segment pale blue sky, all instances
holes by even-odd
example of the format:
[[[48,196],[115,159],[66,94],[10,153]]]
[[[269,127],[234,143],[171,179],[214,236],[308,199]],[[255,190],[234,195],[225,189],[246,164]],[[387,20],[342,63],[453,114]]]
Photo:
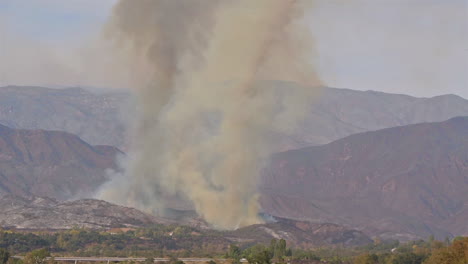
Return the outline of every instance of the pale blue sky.
[[[432,96],[441,94],[452,93],[468,98],[468,0],[317,0],[315,8],[307,17],[317,43],[318,59],[315,59],[324,82],[330,86],[363,90],[376,90],[394,93],[402,93],[420,96]],[[69,65],[63,66],[63,61],[71,63],[67,56],[68,51],[81,45],[84,39],[88,39],[97,34],[109,15],[116,0],[0,0],[0,63],[0,85],[8,83],[69,86],[79,84],[76,80],[77,76],[84,79],[86,74],[81,71],[79,75],[67,73],[75,68]],[[103,85],[90,80],[86,85]],[[34,48],[27,44],[34,44]]]
[[[41,41],[49,42],[65,40],[76,40],[92,32],[96,32],[99,28],[106,20],[110,13],[115,0],[0,0],[0,13],[1,21],[4,23],[18,34],[37,39]]]

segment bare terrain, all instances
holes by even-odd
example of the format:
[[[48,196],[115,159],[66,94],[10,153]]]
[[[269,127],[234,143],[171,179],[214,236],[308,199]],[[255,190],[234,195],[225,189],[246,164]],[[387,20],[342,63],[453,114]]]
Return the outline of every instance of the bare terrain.
[[[317,224],[283,219],[279,219],[275,222],[250,226],[233,231],[217,231],[211,230],[199,219],[192,219],[182,222],[171,219],[153,216],[131,208],[115,205],[101,200],[87,199],[63,202],[48,198],[36,197],[24,198],[11,195],[5,195],[0,198],[0,223],[3,228],[34,230],[59,230],[77,228],[84,228],[98,230],[106,230],[118,228],[133,228],[150,227],[155,224],[172,225],[174,229],[181,225],[185,225],[194,228],[193,234],[204,243],[210,243],[219,244],[227,247],[232,243],[246,244],[263,243],[269,243],[272,238],[281,239],[287,239],[289,243],[298,247],[309,248],[318,246],[333,245],[351,246],[364,245],[373,241],[362,232],[334,224],[327,223]]]
[[[355,227],[369,234],[385,237],[394,237],[405,239],[424,237],[434,234],[440,237],[468,234],[468,190],[468,117],[461,117],[438,123],[426,123],[392,128],[353,135],[326,145],[310,147],[276,154],[260,185],[262,195],[261,200],[262,207],[267,213],[284,217],[322,222],[330,221]]]
[[[121,153],[117,148],[109,146],[91,146],[76,136],[65,132],[56,131],[34,130],[13,129],[0,125],[0,193],[7,193],[26,196],[33,195],[46,196],[59,199],[67,199],[79,196],[90,196],[107,178],[106,170],[117,168],[115,159],[117,154]]]

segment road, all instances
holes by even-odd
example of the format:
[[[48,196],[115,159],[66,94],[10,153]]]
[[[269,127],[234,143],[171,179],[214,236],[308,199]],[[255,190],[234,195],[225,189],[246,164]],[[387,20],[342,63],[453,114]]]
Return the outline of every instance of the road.
[[[146,258],[134,258],[114,257],[54,257],[54,261],[71,261],[76,263],[81,262],[108,262],[106,263],[115,262],[141,262],[146,261]],[[218,259],[206,258],[177,258],[184,262],[208,262],[212,260],[216,262]],[[169,262],[171,258],[154,258],[154,262]],[[13,258],[19,259],[23,259],[23,256],[13,256]]]

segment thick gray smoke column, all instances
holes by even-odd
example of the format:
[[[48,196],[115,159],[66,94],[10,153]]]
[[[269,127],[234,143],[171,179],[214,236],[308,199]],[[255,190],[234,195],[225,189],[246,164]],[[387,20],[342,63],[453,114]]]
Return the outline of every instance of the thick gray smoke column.
[[[127,161],[124,175],[115,178],[100,192],[100,198],[160,213],[164,207],[164,198],[168,195],[182,196],[193,204],[198,214],[215,227],[228,229],[261,222],[258,217],[257,184],[260,169],[272,151],[273,140],[271,131],[287,133],[304,115],[319,81],[305,59],[311,55],[304,55],[305,48],[312,49],[312,43],[305,37],[309,33],[301,28],[300,13],[306,7],[293,0],[223,0],[205,1],[183,0],[121,0],[115,8],[109,33],[119,41],[121,53],[141,76],[137,89],[140,108],[136,132],[133,140],[134,148]],[[304,88],[290,91],[278,91],[261,79],[279,79],[300,81]]]

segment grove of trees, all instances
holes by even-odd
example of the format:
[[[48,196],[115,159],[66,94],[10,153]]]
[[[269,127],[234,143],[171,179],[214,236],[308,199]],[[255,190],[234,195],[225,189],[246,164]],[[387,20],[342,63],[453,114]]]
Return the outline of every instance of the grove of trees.
[[[323,247],[308,249],[289,247],[285,239],[273,239],[267,243],[226,244],[226,240],[221,233],[213,231],[200,231],[189,227],[167,226],[156,226],[148,228],[131,230],[118,233],[114,233],[92,230],[78,229],[56,232],[41,232],[31,233],[0,230],[0,264],[44,264],[49,256],[71,255],[76,256],[94,256],[145,257],[149,258],[160,257],[171,257],[171,264],[183,264],[176,258],[183,257],[210,257],[231,259],[234,264],[238,264],[243,258],[252,264],[280,264],[284,263],[299,264],[325,263],[330,264],[468,264],[468,237],[459,237],[452,240],[439,241],[431,237],[426,241],[420,240],[403,243],[396,241],[381,241],[376,239],[374,243],[363,247],[346,248],[342,247]],[[22,261],[11,258],[12,254],[25,256]]]

